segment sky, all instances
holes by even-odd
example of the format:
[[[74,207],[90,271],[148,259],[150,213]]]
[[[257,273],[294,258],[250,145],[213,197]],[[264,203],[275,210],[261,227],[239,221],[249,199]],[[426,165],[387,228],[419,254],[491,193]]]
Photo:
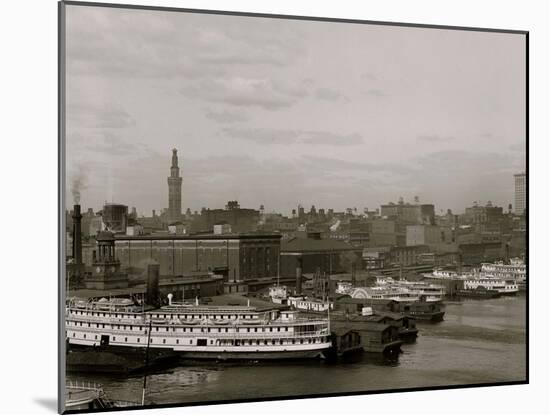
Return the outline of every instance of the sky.
[[[100,209],[106,201],[135,206],[141,216],[168,206],[168,185],[172,148],[177,148],[182,179],[182,209],[223,208],[228,200],[239,200],[241,207],[288,213],[298,205],[339,210],[352,207],[373,209],[402,197],[411,203],[416,195],[422,203],[435,203],[437,213],[451,209],[458,214],[475,201],[506,207],[513,202],[514,174],[525,170],[526,149],[525,88],[525,40],[524,35],[390,26],[110,8],[68,5],[66,16],[66,167],[67,207],[77,194],[84,208]]]

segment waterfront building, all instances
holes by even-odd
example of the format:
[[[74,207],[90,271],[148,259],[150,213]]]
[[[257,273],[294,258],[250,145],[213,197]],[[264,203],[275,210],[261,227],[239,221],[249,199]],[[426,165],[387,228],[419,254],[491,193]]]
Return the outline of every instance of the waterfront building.
[[[281,276],[290,277],[294,276],[300,281],[302,273],[314,273],[329,274],[347,271],[344,261],[342,256],[348,253],[355,253],[359,261],[362,253],[362,248],[355,247],[343,241],[328,239],[321,239],[319,234],[310,234],[308,238],[295,238],[282,242],[281,247]],[[299,286],[297,290],[299,293]]]
[[[278,274],[280,243],[281,235],[253,233],[249,234],[204,234],[193,235],[167,234],[137,235],[139,236],[117,235],[115,242],[118,256],[124,268],[144,268],[144,264],[152,260],[160,264],[160,274],[177,276],[193,272],[210,271],[224,276],[226,282],[238,282],[254,280],[264,278],[275,278]]]

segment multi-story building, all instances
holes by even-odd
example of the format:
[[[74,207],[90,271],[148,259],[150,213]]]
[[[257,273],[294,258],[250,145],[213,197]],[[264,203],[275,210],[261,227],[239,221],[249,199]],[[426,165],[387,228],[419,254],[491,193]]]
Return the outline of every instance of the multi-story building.
[[[451,228],[442,227],[434,225],[409,225],[406,229],[406,246],[427,245],[431,248],[436,248],[441,245],[449,244],[454,242]]]
[[[394,219],[406,224],[424,224],[431,225],[435,223],[435,209],[433,204],[413,204],[405,203],[401,199],[397,204],[391,203],[381,206],[381,216],[386,217],[390,219]]]
[[[278,264],[281,236],[277,234],[211,234],[197,235],[167,234],[157,235],[153,234],[133,236],[125,235],[117,235],[115,241],[117,256],[122,268],[126,269],[139,270],[145,269],[148,262],[154,261],[160,264],[160,274],[177,276],[195,272],[203,272],[210,271],[225,276],[225,281],[232,282],[254,280],[262,278],[275,278],[278,274]]]
[[[526,173],[525,172],[514,175],[515,183],[515,207],[514,211],[516,215],[524,215],[527,206],[526,203]]]
[[[241,208],[237,201],[228,201],[224,209],[203,209],[200,216],[195,218],[191,225],[192,232],[211,232],[215,224],[226,224],[230,225],[233,232],[238,233],[242,233],[253,232],[257,230],[260,222],[260,210]]]

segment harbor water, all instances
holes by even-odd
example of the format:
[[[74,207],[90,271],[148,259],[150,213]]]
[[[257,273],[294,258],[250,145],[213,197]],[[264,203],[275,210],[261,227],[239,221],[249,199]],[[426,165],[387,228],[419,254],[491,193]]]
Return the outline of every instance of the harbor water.
[[[157,373],[150,373],[147,379],[146,404],[188,403],[193,402],[266,398],[407,388],[517,381],[523,381],[526,377],[526,299],[524,295],[485,300],[468,299],[447,304],[444,322],[437,323],[418,323],[419,337],[415,343],[404,345],[397,361],[386,361],[377,356],[365,355],[347,362],[329,363],[324,361],[223,363],[215,362],[192,362]],[[75,373],[70,373],[68,379],[96,382],[102,384],[105,392],[110,398],[131,401],[141,401],[143,376],[121,376]]]

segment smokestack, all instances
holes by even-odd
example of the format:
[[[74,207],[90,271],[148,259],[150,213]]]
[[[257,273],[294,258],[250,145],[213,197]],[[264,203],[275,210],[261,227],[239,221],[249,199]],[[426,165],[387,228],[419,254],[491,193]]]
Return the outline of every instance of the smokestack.
[[[81,221],[82,217],[80,207],[81,205],[75,204],[73,208],[73,216],[72,214],[73,222],[73,258],[74,262],[77,266],[77,272],[80,273],[80,267],[82,263],[82,248],[81,225]]]
[[[160,264],[148,264],[147,268],[146,303],[151,306],[158,307],[160,306],[159,297],[159,276]]]
[[[302,290],[302,272],[303,258],[301,257],[297,257],[296,277],[296,292],[297,294],[301,294]]]

